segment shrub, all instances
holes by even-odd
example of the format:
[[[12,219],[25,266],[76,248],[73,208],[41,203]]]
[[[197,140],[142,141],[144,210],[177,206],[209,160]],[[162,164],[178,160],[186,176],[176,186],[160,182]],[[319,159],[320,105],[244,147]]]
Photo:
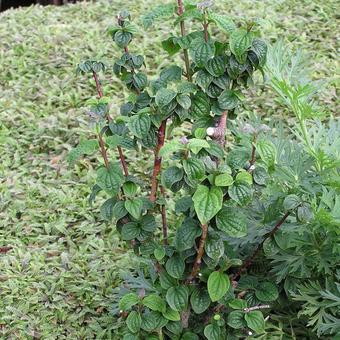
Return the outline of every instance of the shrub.
[[[113,72],[131,91],[128,101],[121,106],[119,115],[111,117],[109,103],[101,88],[99,74],[109,68],[101,60],[87,60],[78,65],[78,73],[88,73],[93,77],[97,90],[97,97],[88,101],[89,115],[98,137],[81,142],[68,156],[72,164],[82,155],[100,151],[103,161],[97,170],[97,180],[90,197],[91,203],[102,190],[108,197],[100,209],[101,217],[110,223],[114,218],[120,237],[135,251],[139,267],[131,274],[126,275],[124,285],[120,291],[116,311],[120,315],[121,329],[123,339],[193,339],[206,338],[210,340],[242,338],[255,334],[260,337],[302,336],[309,339],[315,334],[304,326],[307,322],[318,335],[339,333],[337,321],[339,305],[336,265],[339,261],[338,243],[339,229],[339,159],[333,157],[332,148],[340,143],[335,131],[339,124],[333,120],[329,129],[321,123],[308,132],[306,120],[315,116],[315,108],[307,101],[312,93],[310,84],[294,84],[284,78],[284,68],[279,68],[275,58],[270,59],[269,72],[272,86],[292,109],[298,119],[298,129],[294,130],[303,143],[286,138],[284,130],[263,124],[254,114],[244,112],[247,88],[252,85],[257,72],[264,75],[267,51],[267,44],[260,38],[256,22],[244,22],[237,26],[227,15],[213,13],[210,0],[197,5],[180,1],[176,4],[162,5],[143,17],[146,29],[176,13],[175,23],[180,26],[180,36],[172,35],[161,43],[170,56],[181,53],[184,65],[172,64],[162,69],[158,77],[150,80],[146,76],[144,56],[131,53],[130,45],[138,28],[131,20],[129,13],[124,11],[118,15],[117,24],[108,31],[123,54],[113,65]],[[152,152],[154,159],[152,169],[143,174],[138,168],[139,160],[149,161]],[[192,20],[197,30],[186,32],[185,20]],[[119,162],[113,160],[111,150],[117,150]],[[318,143],[318,135],[327,140],[328,145]]]

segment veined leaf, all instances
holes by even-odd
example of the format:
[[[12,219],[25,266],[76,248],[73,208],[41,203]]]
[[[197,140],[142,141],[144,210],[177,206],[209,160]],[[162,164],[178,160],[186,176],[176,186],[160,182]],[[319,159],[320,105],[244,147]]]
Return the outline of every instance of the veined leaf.
[[[217,228],[224,232],[229,236],[234,237],[243,237],[247,235],[247,226],[245,216],[240,212],[238,208],[224,206],[218,213],[216,218],[216,222]]]
[[[218,271],[213,271],[209,276],[207,285],[208,287],[208,292],[212,302],[216,302],[220,299],[226,294],[230,287],[230,282],[229,278],[225,273]]]
[[[203,185],[199,185],[194,195],[193,194],[194,207],[198,217],[201,223],[204,224],[208,223],[218,212],[222,207],[223,198],[223,194],[222,190],[218,187],[213,187],[210,189]]]
[[[252,33],[247,31],[248,30],[240,29],[235,31],[231,34],[229,43],[231,52],[233,53],[238,61],[243,64],[246,61],[248,48],[249,50],[252,44],[253,38],[253,37]]]

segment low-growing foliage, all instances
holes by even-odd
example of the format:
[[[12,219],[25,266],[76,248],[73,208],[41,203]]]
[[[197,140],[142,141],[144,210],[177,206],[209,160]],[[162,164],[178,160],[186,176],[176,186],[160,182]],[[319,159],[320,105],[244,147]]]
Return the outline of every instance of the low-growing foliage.
[[[174,16],[180,35],[172,35],[161,43],[170,56],[181,53],[183,65],[171,64],[163,68],[158,76],[148,79],[145,56],[133,53],[133,37],[139,31],[126,10],[119,13],[116,25],[109,29],[110,36],[123,53],[113,66],[113,72],[132,92],[118,114],[113,116],[98,77],[110,67],[100,60],[86,60],[78,65],[77,71],[93,78],[97,91],[96,98],[88,100],[89,116],[98,137],[81,142],[69,155],[71,165],[80,157],[99,151],[103,161],[97,168],[97,181],[90,196],[91,203],[101,191],[107,198],[100,209],[102,218],[110,223],[114,220],[121,238],[133,249],[139,264],[136,271],[126,276],[114,310],[120,317],[122,339],[238,339],[253,335],[259,338],[311,338],[339,333],[339,268],[339,156],[336,151],[340,140],[336,132],[340,122],[331,119],[329,128],[320,122],[308,131],[309,120],[320,116],[310,100],[315,88],[311,83],[300,83],[295,78],[287,77],[290,65],[279,65],[280,56],[272,51],[266,67],[267,46],[255,21],[240,20],[236,22],[226,15],[213,12],[212,1],[176,3],[157,7],[143,17],[146,30]],[[263,124],[259,117],[244,110],[248,88],[258,81],[265,72],[269,73],[271,85],[296,116],[299,127],[293,130],[298,139],[287,138],[284,127]],[[146,176],[135,171],[138,165],[128,161],[127,151],[149,159],[152,154],[154,159]],[[185,23],[190,20],[194,31],[187,32]],[[176,202],[173,209],[168,203],[171,198]],[[111,150],[116,150],[117,160],[112,157]]]

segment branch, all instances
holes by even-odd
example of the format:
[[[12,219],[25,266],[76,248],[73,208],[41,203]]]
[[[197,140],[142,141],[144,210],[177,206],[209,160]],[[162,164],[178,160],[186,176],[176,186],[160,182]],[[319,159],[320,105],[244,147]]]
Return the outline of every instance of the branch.
[[[128,176],[128,170],[126,161],[122,148],[119,146],[117,147],[118,151],[120,160],[125,176]],[[99,136],[99,142],[101,150],[101,154],[103,155],[105,166],[108,167],[107,153],[105,148],[105,144],[102,138],[102,136]],[[103,97],[103,92],[101,87],[100,84],[97,73],[93,70],[93,77],[95,81],[98,95],[99,99]],[[112,119],[108,112],[106,116],[109,123],[113,120]]]
[[[191,82],[192,80],[190,69],[190,65],[188,51],[189,50],[185,49],[183,51],[185,64],[186,70],[186,74],[187,80]],[[184,10],[183,2],[182,0],[178,0],[178,11],[177,13],[179,17],[183,16]],[[182,20],[181,19],[180,24],[181,35],[183,38],[186,34],[184,21]]]
[[[266,235],[265,236],[261,242],[257,247],[253,254],[246,259],[243,264],[239,269],[237,273],[232,276],[232,281],[235,281],[254,261],[254,260],[259,253],[265,241],[269,238],[273,237],[274,235],[286,220],[290,214],[290,212],[286,212],[283,217],[279,220],[273,229]]]
[[[249,160],[250,165],[247,171],[249,172],[247,173],[251,173],[255,170],[256,154],[256,145],[255,147],[256,139],[256,135],[255,133],[253,138],[252,145],[252,152],[250,162]]]
[[[168,229],[167,222],[165,205],[162,205],[161,207],[162,223],[163,239],[163,243],[164,245],[168,245]],[[163,186],[160,186],[160,190],[164,200],[165,200],[165,190]]]
[[[187,282],[189,282],[193,280],[197,275],[200,268],[201,262],[202,262],[202,258],[204,254],[204,248],[207,235],[208,231],[208,226],[207,224],[203,224],[201,225],[202,233],[200,240],[196,258],[190,275],[187,280]]]
[[[159,150],[163,147],[165,138],[166,123],[167,119],[163,120],[160,127],[158,131],[158,139],[157,146],[156,146],[154,154],[155,154],[153,172],[151,182],[151,191],[150,196],[149,198],[151,202],[155,202],[156,200],[156,196],[158,184],[158,180],[157,178],[161,170],[161,165],[162,159],[159,155]]]
[[[209,127],[207,130],[207,135],[211,137],[213,139],[224,148],[226,140],[225,137],[226,133],[227,121],[228,112],[226,111],[224,111],[216,127]]]

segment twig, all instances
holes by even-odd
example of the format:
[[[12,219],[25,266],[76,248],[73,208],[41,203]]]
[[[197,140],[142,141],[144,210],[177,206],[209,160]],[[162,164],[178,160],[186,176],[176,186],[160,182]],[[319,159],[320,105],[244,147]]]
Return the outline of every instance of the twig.
[[[202,258],[204,254],[204,248],[206,239],[208,232],[208,226],[207,224],[203,224],[201,225],[202,233],[200,240],[196,258],[190,275],[187,280],[189,282],[193,280],[197,275],[200,268],[201,262],[202,262]]]
[[[158,184],[158,180],[157,178],[161,170],[161,167],[162,157],[159,157],[159,152],[162,147],[163,147],[165,138],[166,123],[167,119],[166,119],[164,120],[163,120],[160,127],[158,131],[158,140],[157,145],[155,149],[154,156],[155,154],[154,160],[154,164],[152,177],[151,182],[151,191],[150,196],[149,198],[151,202],[155,202],[156,201],[156,197]]]
[[[117,147],[118,151],[121,165],[123,169],[125,176],[128,176],[128,169],[125,157],[122,148],[119,146]],[[103,140],[101,134],[99,137],[99,142],[101,150],[101,154],[103,155],[105,166],[108,167],[108,161],[107,152],[105,148],[105,144]],[[100,84],[97,73],[93,70],[93,77],[95,81],[98,95],[99,99],[103,97],[103,92],[101,87]],[[106,116],[109,123],[113,120],[112,119],[108,112]]]
[[[212,138],[217,141],[217,143],[221,145],[223,148],[225,145],[225,141],[226,141],[225,137],[226,133],[227,121],[228,112],[226,111],[224,111],[216,127],[209,127],[207,130],[207,134]]]
[[[190,65],[188,51],[189,50],[185,49],[183,51],[185,64],[186,70],[186,74],[187,80],[191,82],[192,80],[192,78],[190,70]],[[177,13],[179,17],[183,16],[184,10],[183,2],[182,0],[178,0],[178,11]],[[181,19],[180,24],[181,35],[183,38],[186,34],[184,21],[182,20]]]
[[[256,135],[255,133],[253,138],[252,145],[252,150],[251,157],[250,162],[249,160],[250,165],[247,171],[249,172],[247,173],[251,173],[253,172],[255,168],[256,156]]]
[[[273,229],[266,235],[265,236],[252,255],[245,260],[243,264],[239,269],[237,273],[235,273],[232,277],[232,281],[236,280],[253,262],[256,257],[260,251],[265,241],[269,238],[273,237],[274,235],[286,220],[290,214],[290,212],[286,212],[283,217],[279,220]]]
[[[248,313],[255,310],[266,309],[270,308],[270,305],[260,305],[256,306],[245,308],[242,310],[246,313]]]
[[[163,239],[163,243],[164,245],[168,245],[168,230],[166,214],[165,204],[164,203],[161,207],[162,223]],[[163,186],[160,186],[160,190],[164,200],[165,200],[165,190]]]

